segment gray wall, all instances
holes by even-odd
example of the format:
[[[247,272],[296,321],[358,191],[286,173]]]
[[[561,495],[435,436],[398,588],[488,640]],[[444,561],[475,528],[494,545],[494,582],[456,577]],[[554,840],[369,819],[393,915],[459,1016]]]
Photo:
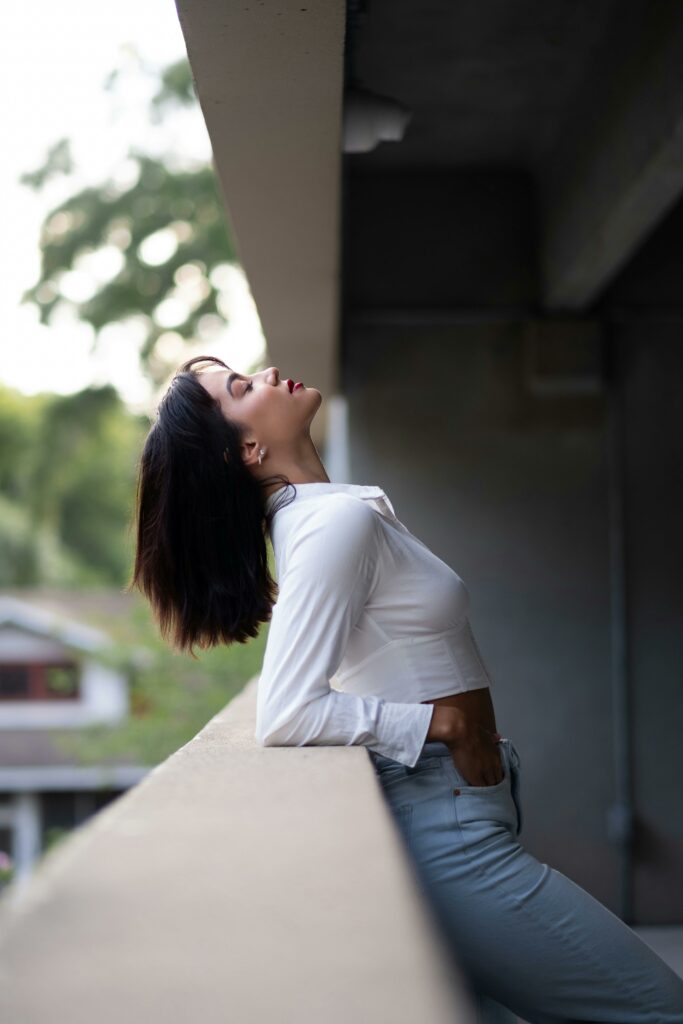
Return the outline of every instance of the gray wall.
[[[523,842],[531,853],[567,874],[618,913],[618,855],[607,834],[607,815],[614,796],[614,759],[610,666],[610,614],[605,395],[540,397],[526,388],[523,324],[436,326],[363,324],[361,317],[348,323],[344,347],[344,376],[349,403],[351,480],[385,487],[400,519],[464,578],[472,598],[472,624],[494,680],[493,696],[499,731],[512,738],[521,754],[525,819]],[[681,733],[681,520],[681,375],[683,356],[674,330],[655,332],[643,326],[622,330],[619,364],[626,425],[627,579],[638,837],[634,884],[636,923],[667,923],[683,919],[683,903],[676,871],[683,853],[683,804],[678,753]]]
[[[637,819],[635,910],[638,921],[659,923],[683,920],[683,888],[680,881],[683,862],[683,795],[681,757],[683,730],[683,415],[683,338],[680,324],[658,322],[655,316],[622,326],[617,333],[622,365],[627,496],[629,667],[632,681],[634,730],[634,772]]]

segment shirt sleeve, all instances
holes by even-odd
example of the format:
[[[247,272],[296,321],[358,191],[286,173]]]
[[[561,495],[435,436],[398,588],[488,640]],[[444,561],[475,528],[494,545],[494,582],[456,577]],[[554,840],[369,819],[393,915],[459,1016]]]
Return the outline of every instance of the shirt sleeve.
[[[379,526],[374,509],[354,498],[330,497],[301,524],[290,539],[278,595],[272,611],[263,662],[257,688],[256,740],[264,746],[341,745],[363,745],[379,754],[412,767],[416,763],[428,731],[434,708],[433,704],[389,702],[376,696],[360,696],[331,689],[329,682],[341,662],[350,633],[358,621],[373,586],[378,565]]]

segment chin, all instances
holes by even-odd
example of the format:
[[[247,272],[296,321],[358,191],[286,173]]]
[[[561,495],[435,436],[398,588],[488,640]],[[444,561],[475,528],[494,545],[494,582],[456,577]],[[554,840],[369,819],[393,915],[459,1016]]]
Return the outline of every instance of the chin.
[[[316,387],[305,385],[305,391],[308,395],[312,393],[322,400],[322,396],[320,391]]]
[[[305,389],[308,391],[314,392],[316,397],[314,402],[312,403],[313,407],[309,414],[309,422],[315,415],[322,404],[322,397],[321,393],[318,389],[310,387]]]

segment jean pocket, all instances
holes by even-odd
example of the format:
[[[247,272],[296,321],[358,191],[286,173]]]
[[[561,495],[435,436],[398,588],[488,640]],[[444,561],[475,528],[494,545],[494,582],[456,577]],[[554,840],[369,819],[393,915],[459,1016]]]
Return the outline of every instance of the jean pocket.
[[[510,740],[504,739],[497,744],[499,750],[501,766],[504,775],[498,783],[486,785],[473,785],[467,782],[457,768],[452,758],[448,759],[450,768],[454,779],[454,784],[457,789],[462,792],[485,793],[494,793],[505,788],[510,783],[510,755],[508,745]]]
[[[456,820],[466,842],[473,845],[489,839],[502,827],[514,837],[518,836],[522,827],[522,814],[519,791],[518,755],[510,740],[504,739],[499,743],[504,776],[499,783],[488,786],[467,786],[457,782],[453,789],[453,802]],[[454,766],[454,778],[460,777]]]

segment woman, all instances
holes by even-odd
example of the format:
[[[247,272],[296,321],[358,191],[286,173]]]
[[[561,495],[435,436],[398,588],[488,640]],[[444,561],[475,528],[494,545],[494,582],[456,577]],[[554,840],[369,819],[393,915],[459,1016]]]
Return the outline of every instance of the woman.
[[[518,753],[512,741],[497,733],[489,676],[468,623],[469,595],[461,578],[398,521],[389,498],[378,486],[331,483],[310,436],[310,424],[322,402],[320,391],[281,378],[276,366],[248,375],[236,373],[216,357],[196,357],[181,365],[162,401],[142,454],[137,497],[137,548],[132,582],[149,598],[163,635],[181,650],[247,641],[267,620],[271,623],[257,693],[256,739],[264,745],[364,744],[435,919],[486,1020],[515,1021],[515,1013],[532,1024],[578,1021],[683,1023],[683,982],[627,925],[571,880],[529,854],[517,840],[522,827]],[[270,534],[277,567],[277,586],[269,573],[266,540]]]

